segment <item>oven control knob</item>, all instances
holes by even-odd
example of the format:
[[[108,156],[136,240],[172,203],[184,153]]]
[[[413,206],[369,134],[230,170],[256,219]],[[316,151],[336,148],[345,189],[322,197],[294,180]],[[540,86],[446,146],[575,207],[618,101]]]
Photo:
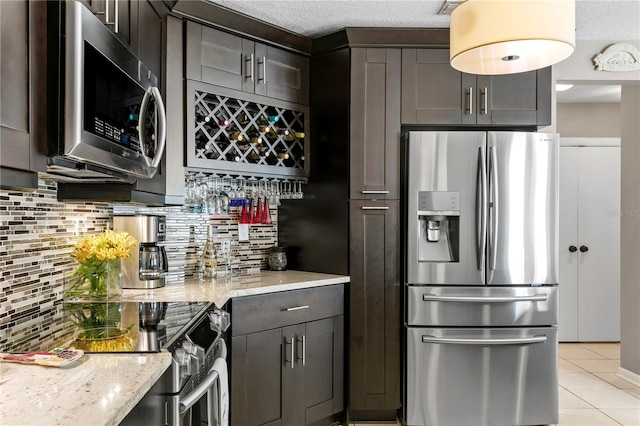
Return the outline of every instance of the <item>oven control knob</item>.
[[[182,345],[181,349],[184,350],[186,354],[188,354],[191,366],[190,367],[191,374],[197,375],[204,368],[205,360],[205,350],[200,346],[190,341],[185,341]]]
[[[230,324],[230,314],[224,310],[215,309],[208,314],[210,321],[210,325],[211,329],[220,333],[225,332],[228,328]]]
[[[177,348],[174,353],[174,359],[178,365],[179,373],[181,379],[185,378],[191,375],[191,356],[182,348]]]

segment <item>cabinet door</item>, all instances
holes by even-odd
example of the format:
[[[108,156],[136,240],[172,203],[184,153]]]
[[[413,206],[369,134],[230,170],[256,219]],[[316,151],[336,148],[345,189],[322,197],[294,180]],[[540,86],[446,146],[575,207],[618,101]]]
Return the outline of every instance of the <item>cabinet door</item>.
[[[113,32],[128,46],[135,52],[135,43],[133,43],[132,36],[135,30],[136,26],[132,24],[136,21],[132,16],[132,9],[137,8],[137,0],[133,2],[130,0],[88,0],[89,6],[92,12]]]
[[[309,59],[303,56],[259,43],[255,43],[254,65],[255,93],[261,95],[303,104],[309,104]]]
[[[351,51],[350,164],[350,199],[399,199],[400,122],[398,111],[400,104],[400,96],[401,58],[399,49],[351,49]]]
[[[277,426],[282,425],[282,400],[283,370],[290,368],[290,352],[284,342],[282,328],[232,337],[231,351],[231,424],[241,426],[253,426],[262,425]]]
[[[152,73],[158,77],[159,82],[161,81],[163,40],[162,21],[166,13],[165,6],[160,1],[140,0],[134,5],[135,9],[134,14],[137,25],[136,31],[134,31],[135,37],[132,37],[132,45],[134,46],[140,60],[149,68]]]
[[[46,83],[46,32],[47,6],[46,2],[34,2],[26,1],[0,1],[0,61],[1,65],[0,80],[1,93],[0,100],[0,166],[25,171],[46,171],[46,124],[47,120],[46,99],[47,88]],[[3,173],[4,183],[10,183],[6,169]],[[34,179],[33,185],[38,186]]]
[[[306,361],[305,346],[305,324],[286,327],[282,329],[283,342],[282,371],[282,425],[298,426],[305,424],[305,395],[304,370]]]
[[[620,336],[620,147],[560,147],[560,278],[559,341],[618,341]],[[574,252],[569,251],[570,246],[576,247]]]
[[[393,410],[393,417],[400,404],[399,376],[400,372],[399,356],[400,352],[399,325],[400,284],[399,271],[399,201],[350,201],[350,269],[351,283],[348,287],[350,303],[349,338],[349,398],[351,411],[374,410]]]
[[[620,337],[620,147],[580,147],[578,154],[578,240],[575,245],[580,249],[575,253],[578,258],[578,341],[619,341]]]
[[[2,95],[0,99],[0,148],[2,152],[0,159],[0,165],[27,170],[29,169],[30,140],[29,135],[30,128],[29,123],[30,102],[29,89],[29,10],[32,3],[26,1],[16,1],[0,2],[0,11],[1,27],[0,44],[2,53],[0,57],[1,65],[0,82],[2,89]]]
[[[343,410],[343,385],[344,333],[343,329],[344,317],[339,316],[311,322],[305,324],[304,340],[296,336],[297,363],[302,364],[304,373],[303,382],[302,405],[304,409],[304,424],[310,424],[329,417]],[[289,395],[288,390],[284,392]]]
[[[476,118],[476,112],[474,108],[475,84],[475,76],[459,72],[449,65],[449,49],[402,49],[402,97],[401,120],[403,124],[475,124]]]
[[[578,153],[579,147],[564,146],[560,148],[559,181],[559,277],[559,296],[560,306],[558,310],[559,317],[558,324],[558,338],[560,342],[577,341],[578,333],[578,258],[577,251],[570,251],[571,245],[577,250],[578,238],[578,201],[577,197],[578,185]]]
[[[477,76],[477,123],[489,125],[543,125],[542,110],[539,117],[539,108],[543,108],[548,104],[550,108],[551,99],[546,97],[542,85],[546,80],[546,73],[550,73],[549,69],[544,70],[493,76]],[[551,89],[549,80],[548,90],[550,94]],[[541,86],[538,85],[540,79]]]
[[[187,21],[186,58],[186,78],[242,91],[253,92],[256,78],[254,70],[255,66],[254,43],[231,34],[192,22]]]

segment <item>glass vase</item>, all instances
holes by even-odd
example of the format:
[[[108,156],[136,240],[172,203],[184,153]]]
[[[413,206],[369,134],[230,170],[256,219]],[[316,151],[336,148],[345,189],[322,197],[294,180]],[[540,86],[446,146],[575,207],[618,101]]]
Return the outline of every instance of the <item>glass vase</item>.
[[[121,259],[96,260],[92,260],[80,262],[78,267],[70,277],[65,293],[65,299],[70,300],[75,300],[98,301],[116,299],[121,296],[122,284]]]

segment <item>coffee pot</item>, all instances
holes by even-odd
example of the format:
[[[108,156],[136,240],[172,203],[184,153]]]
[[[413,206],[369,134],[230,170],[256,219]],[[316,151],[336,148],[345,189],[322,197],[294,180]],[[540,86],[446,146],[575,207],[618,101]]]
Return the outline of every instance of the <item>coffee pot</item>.
[[[114,231],[125,231],[135,238],[139,242],[137,250],[133,250],[131,258],[122,260],[123,288],[142,289],[151,289],[165,286],[165,277],[168,272],[168,263],[166,251],[162,244],[166,236],[166,220],[164,216],[156,215],[140,215],[118,215],[113,217]]]

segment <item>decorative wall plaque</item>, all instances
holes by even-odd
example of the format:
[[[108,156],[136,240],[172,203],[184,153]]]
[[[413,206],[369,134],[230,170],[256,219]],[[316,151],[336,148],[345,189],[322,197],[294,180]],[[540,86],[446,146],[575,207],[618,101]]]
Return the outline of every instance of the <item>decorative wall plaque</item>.
[[[595,66],[595,70],[602,71],[627,71],[640,70],[640,51],[633,46],[627,43],[618,43],[610,46],[604,50],[604,52],[597,54],[593,60]]]

